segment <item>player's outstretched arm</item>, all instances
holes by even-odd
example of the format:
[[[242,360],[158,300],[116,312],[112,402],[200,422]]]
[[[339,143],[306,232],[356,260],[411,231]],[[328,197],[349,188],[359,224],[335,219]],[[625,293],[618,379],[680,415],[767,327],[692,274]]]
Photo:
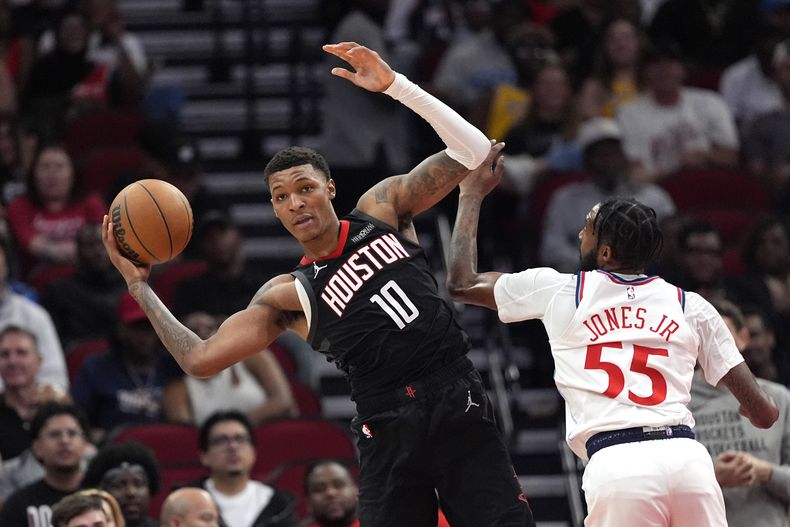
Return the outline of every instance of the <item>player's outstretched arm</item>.
[[[779,416],[779,410],[773,402],[757,384],[751,372],[746,364],[742,362],[730,370],[721,380],[740,403],[740,413],[749,419],[755,427],[764,429],[769,428],[775,423]]]
[[[504,158],[499,155],[505,143],[497,143],[491,147],[488,157],[461,182],[458,209],[449,251],[447,285],[449,293],[454,300],[464,303],[478,305],[496,310],[497,308],[494,296],[494,285],[501,274],[496,272],[478,273],[477,268],[477,236],[480,210],[483,199],[498,185],[504,171]]]
[[[157,296],[147,282],[151,267],[138,267],[120,253],[113,235],[113,225],[105,215],[103,229],[103,242],[112,262],[126,281],[129,291],[144,311],[163,344],[186,373],[196,377],[209,377],[229,366],[266,348],[273,340],[287,329],[292,322],[279,303],[298,304],[298,297],[294,302],[286,293],[291,289],[296,297],[291,277],[285,276],[276,277],[264,285],[247,308],[229,317],[209,339],[203,340],[177,320]]]
[[[324,45],[324,50],[348,62],[354,71],[338,68],[333,68],[332,73],[370,91],[381,91],[397,100],[425,119],[434,129],[447,146],[447,150],[429,157],[406,175],[387,178],[362,196],[358,204],[359,209],[392,225],[399,228],[405,223],[410,224],[411,218],[434,205],[449,193],[469,171],[480,165],[489,150],[489,143],[485,135],[446,105],[400,74],[394,72],[376,52],[352,42],[345,42],[340,44]]]

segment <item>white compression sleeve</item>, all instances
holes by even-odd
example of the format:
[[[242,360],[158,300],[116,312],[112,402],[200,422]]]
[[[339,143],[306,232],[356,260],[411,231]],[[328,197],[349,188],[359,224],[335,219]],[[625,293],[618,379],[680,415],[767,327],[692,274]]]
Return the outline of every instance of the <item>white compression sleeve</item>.
[[[444,103],[428,93],[401,74],[396,72],[395,80],[384,92],[409,108],[428,122],[447,146],[446,154],[453,159],[471,170],[476,168],[483,162],[491,148],[491,144],[484,134]]]

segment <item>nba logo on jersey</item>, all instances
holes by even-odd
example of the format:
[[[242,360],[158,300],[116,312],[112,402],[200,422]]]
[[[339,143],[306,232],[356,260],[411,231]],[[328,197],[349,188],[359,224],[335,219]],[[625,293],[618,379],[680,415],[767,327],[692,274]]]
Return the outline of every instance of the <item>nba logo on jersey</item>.
[[[635,300],[635,290],[633,286],[628,286],[626,290],[628,300]]]
[[[371,439],[373,438],[373,434],[371,430],[367,424],[363,424],[361,428],[362,433],[364,434],[367,439]]]

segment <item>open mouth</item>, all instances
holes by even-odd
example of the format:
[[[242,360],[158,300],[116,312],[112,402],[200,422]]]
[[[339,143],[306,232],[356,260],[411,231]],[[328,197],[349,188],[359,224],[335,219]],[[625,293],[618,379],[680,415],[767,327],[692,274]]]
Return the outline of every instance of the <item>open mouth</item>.
[[[294,221],[293,225],[297,227],[300,227],[308,224],[312,222],[312,217],[310,216],[300,216]]]

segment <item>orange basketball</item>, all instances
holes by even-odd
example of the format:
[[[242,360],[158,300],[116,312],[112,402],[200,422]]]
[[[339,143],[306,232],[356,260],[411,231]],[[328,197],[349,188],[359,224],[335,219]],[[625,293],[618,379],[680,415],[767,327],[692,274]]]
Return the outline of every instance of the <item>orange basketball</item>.
[[[114,227],[114,235],[122,254],[136,263],[151,264],[159,264],[171,260],[182,252],[191,238],[193,225],[192,211],[187,199],[179,189],[167,182],[155,179],[145,179],[133,183],[121,190],[110,205],[110,217]]]

